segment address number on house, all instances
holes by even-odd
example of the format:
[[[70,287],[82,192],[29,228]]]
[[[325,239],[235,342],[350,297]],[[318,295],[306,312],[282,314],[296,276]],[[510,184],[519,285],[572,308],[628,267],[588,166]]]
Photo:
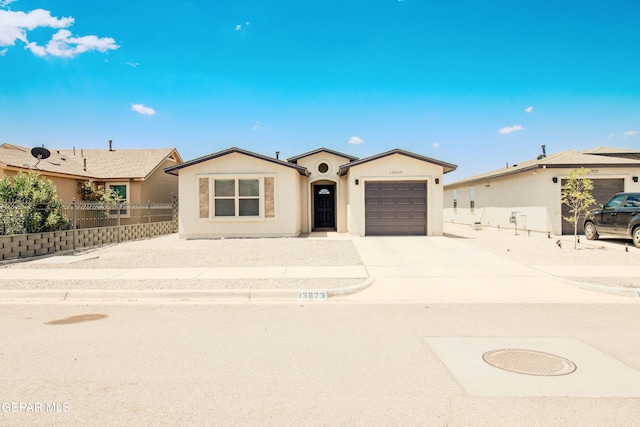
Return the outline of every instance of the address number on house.
[[[326,300],[327,298],[327,291],[299,291],[299,300]]]
[[[398,175],[403,174],[403,171],[401,170],[390,170],[389,173],[391,175]]]

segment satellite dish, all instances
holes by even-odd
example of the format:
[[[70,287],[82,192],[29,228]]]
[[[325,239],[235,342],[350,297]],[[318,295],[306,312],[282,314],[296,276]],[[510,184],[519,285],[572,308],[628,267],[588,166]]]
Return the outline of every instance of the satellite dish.
[[[43,147],[34,147],[31,151],[32,156],[38,159],[39,160],[46,159],[50,157],[50,151],[47,149]]]
[[[50,157],[50,151],[47,149],[43,147],[34,147],[31,151],[32,156],[38,159],[38,161],[34,166],[36,169],[39,163],[42,159],[46,159]]]

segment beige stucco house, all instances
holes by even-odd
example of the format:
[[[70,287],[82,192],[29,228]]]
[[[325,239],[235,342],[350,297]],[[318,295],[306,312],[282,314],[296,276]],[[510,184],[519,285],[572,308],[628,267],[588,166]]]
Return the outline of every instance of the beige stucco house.
[[[166,168],[164,172],[179,176],[179,234],[184,238],[295,236],[317,230],[333,230],[361,235],[442,235],[443,175],[456,169],[455,165],[397,149],[363,159],[323,148],[282,160],[236,148],[230,148],[222,151]]]
[[[13,176],[20,172],[35,170],[41,175],[51,180],[56,187],[58,198],[63,201],[81,200],[78,184],[92,179],[96,184],[111,188],[118,192],[126,202],[134,204],[151,202],[156,203],[167,203],[172,201],[172,194],[178,195],[178,177],[165,174],[164,169],[181,163],[182,159],[175,148],[141,149],[126,149],[114,148],[110,140],[109,148],[95,149],[48,150],[50,156],[45,159],[38,159],[33,156],[30,148],[9,144],[0,144],[0,179],[4,176]]]
[[[584,151],[569,150],[547,156],[544,151],[537,158],[444,185],[444,221],[485,226],[546,232],[556,235],[573,234],[573,225],[561,218],[569,215],[569,208],[561,203],[561,188],[571,169],[584,167],[589,169],[589,177],[594,183],[593,195],[598,203],[605,203],[615,192],[628,191],[640,191],[638,180],[640,173],[640,150],[600,147]],[[578,232],[582,233],[581,223]]]

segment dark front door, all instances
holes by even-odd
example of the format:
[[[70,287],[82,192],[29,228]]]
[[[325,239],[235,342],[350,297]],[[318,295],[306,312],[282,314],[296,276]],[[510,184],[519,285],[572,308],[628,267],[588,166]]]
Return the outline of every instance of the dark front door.
[[[335,228],[335,185],[314,185],[314,228]]]

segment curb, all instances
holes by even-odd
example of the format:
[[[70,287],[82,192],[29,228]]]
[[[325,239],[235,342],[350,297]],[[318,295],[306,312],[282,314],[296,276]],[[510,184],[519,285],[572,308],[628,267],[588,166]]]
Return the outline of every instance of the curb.
[[[191,302],[213,300],[290,300],[311,301],[300,299],[299,294],[303,292],[315,291],[324,292],[328,299],[332,297],[357,293],[367,288],[373,284],[375,278],[368,278],[361,283],[331,290],[291,289],[228,289],[206,290],[134,290],[130,291],[124,290],[0,290],[0,304],[41,303],[71,303],[94,302],[99,301],[103,302],[170,301]]]
[[[628,297],[636,298],[640,298],[640,288],[634,287],[629,288],[625,287],[611,286],[594,284],[586,283],[568,279],[558,276],[552,276],[567,283],[568,284],[582,289],[589,290],[596,292],[612,294],[614,295]]]

